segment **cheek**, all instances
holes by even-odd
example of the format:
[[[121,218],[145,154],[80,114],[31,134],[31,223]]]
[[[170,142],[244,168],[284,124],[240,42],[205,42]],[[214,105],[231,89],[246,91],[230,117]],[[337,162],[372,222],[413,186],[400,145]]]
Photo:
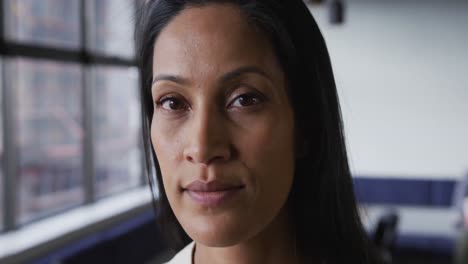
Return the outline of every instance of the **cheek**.
[[[263,120],[257,120],[256,122],[252,122],[250,128],[246,129],[246,133],[242,133],[239,137],[240,138],[239,143],[242,147],[241,152],[245,155],[245,159],[253,163],[259,163],[256,165],[263,165],[266,167],[271,167],[277,164],[269,162],[279,159],[284,159],[279,165],[280,165],[293,159],[293,124],[288,115],[284,114],[280,115],[273,115],[265,117]]]
[[[257,191],[266,202],[271,201],[276,201],[276,198],[280,199],[288,194],[292,183],[294,172],[293,124],[291,116],[283,115],[269,116],[260,122],[254,122],[252,126],[248,129],[248,133],[243,133],[239,142],[241,157],[242,161],[252,170],[255,177],[253,180],[256,184]]]
[[[177,133],[178,130],[173,127],[167,126],[162,122],[157,123],[153,117],[153,121],[151,127],[151,141],[157,157],[161,171],[163,180],[164,186],[168,195],[171,193],[166,190],[177,183],[171,183],[171,179],[175,179],[177,178],[170,175],[176,173],[177,165],[180,160],[181,147],[180,140],[181,135]]]

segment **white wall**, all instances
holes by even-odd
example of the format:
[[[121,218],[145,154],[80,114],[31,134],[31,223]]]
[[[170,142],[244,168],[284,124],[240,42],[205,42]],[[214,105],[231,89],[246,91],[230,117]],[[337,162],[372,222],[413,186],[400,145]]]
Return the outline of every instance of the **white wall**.
[[[328,10],[325,5],[310,7],[326,39],[333,65],[343,111],[352,170],[355,175],[366,175],[378,177],[396,176],[400,177],[459,178],[468,172],[468,1],[440,0],[421,1],[415,0],[361,1],[346,1],[346,20],[344,25],[331,25],[328,21]]]

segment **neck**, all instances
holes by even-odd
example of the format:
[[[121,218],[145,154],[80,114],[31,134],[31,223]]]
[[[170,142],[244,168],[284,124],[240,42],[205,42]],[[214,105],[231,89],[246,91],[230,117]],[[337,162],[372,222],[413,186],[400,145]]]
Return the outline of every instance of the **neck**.
[[[194,260],[195,264],[213,263],[226,264],[244,264],[269,263],[273,264],[280,263],[292,263],[290,264],[300,263],[299,254],[296,249],[295,232],[288,221],[287,211],[284,208],[277,217],[262,231],[251,239],[229,247],[207,247],[198,243],[196,246]]]

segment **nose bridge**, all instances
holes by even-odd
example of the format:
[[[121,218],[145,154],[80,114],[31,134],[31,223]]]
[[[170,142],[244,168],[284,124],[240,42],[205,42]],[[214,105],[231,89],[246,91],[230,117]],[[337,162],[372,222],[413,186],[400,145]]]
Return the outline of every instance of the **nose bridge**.
[[[192,162],[201,163],[209,163],[214,159],[218,159],[220,158],[224,160],[229,157],[229,145],[227,132],[225,128],[226,126],[224,118],[220,110],[212,103],[200,105],[193,113],[189,132],[187,136],[189,137],[189,143],[186,147],[185,153],[186,159]]]
[[[193,128],[195,143],[201,146],[208,146],[212,145],[216,138],[217,130],[219,130],[220,125],[219,114],[216,108],[211,104],[206,104],[203,106],[199,107],[198,111],[194,115],[193,120]]]

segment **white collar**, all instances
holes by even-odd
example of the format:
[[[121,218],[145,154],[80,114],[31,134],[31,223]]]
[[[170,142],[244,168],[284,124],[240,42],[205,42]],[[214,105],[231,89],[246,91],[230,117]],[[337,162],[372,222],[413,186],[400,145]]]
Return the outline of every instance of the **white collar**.
[[[185,248],[180,251],[168,262],[165,264],[193,264],[192,259],[193,261],[193,255],[195,248],[195,243],[194,241],[190,243],[189,243]]]

